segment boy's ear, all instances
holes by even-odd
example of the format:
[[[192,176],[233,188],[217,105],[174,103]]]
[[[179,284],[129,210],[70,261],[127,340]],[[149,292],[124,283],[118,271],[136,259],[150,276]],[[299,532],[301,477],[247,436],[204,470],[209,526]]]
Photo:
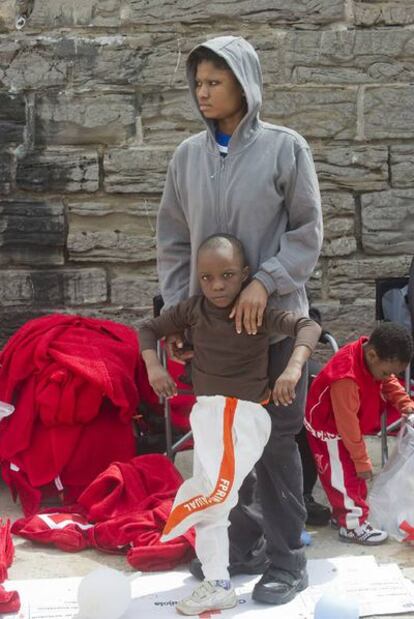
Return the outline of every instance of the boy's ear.
[[[366,352],[367,359],[371,362],[377,362],[379,359],[379,357],[375,349],[371,347],[367,347]]]
[[[244,266],[242,272],[242,279],[243,283],[249,276],[250,272],[250,268],[248,266]]]

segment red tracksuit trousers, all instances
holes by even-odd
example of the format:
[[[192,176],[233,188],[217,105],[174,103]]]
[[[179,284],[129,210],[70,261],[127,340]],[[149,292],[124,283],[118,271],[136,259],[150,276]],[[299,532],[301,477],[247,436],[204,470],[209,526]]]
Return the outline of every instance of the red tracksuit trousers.
[[[343,526],[349,529],[353,529],[359,526],[367,519],[369,509],[366,501],[367,493],[367,485],[365,481],[357,476],[355,466],[340,437],[321,441],[308,431],[308,441],[315,460],[320,480],[332,508],[332,515],[337,521],[339,526]]]

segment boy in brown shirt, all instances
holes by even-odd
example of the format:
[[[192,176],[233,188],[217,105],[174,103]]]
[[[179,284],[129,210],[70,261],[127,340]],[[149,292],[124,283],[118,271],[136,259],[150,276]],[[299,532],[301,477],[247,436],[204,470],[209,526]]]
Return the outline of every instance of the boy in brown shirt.
[[[248,274],[243,247],[240,241],[231,235],[219,234],[207,238],[198,249],[197,270],[202,294],[191,298],[166,311],[159,317],[146,322],[140,331],[140,343],[150,382],[158,396],[170,397],[176,393],[176,385],[156,356],[156,340],[168,335],[190,329],[194,351],[192,380],[197,401],[193,408],[190,419],[194,440],[194,476],[185,481],[178,492],[163,535],[165,541],[180,535],[193,525],[196,530],[196,553],[201,562],[205,579],[190,596],[177,604],[177,611],[187,615],[196,615],[206,611],[233,607],[238,603],[228,575],[228,514],[237,501],[240,484],[260,457],[270,435],[270,418],[263,405],[271,396],[276,403],[287,405],[295,398],[295,386],[301,375],[303,366],[311,354],[320,337],[320,326],[308,318],[297,316],[290,312],[266,309],[262,324],[253,335],[236,331],[235,322],[229,316]],[[271,387],[268,383],[268,353],[270,338],[278,333],[296,338],[293,352],[285,370]]]

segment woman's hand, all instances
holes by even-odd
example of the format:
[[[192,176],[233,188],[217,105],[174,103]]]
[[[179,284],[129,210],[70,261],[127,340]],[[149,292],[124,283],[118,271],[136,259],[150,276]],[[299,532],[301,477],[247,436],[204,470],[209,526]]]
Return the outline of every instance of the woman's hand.
[[[253,280],[243,289],[238,297],[236,302],[231,311],[229,317],[234,319],[237,333],[241,333],[243,327],[248,334],[256,334],[258,329],[262,324],[264,311],[266,307],[269,294],[262,283],[257,280]]]
[[[183,362],[190,360],[193,356],[193,350],[186,349],[184,344],[185,340],[183,334],[173,334],[165,337],[165,343],[167,350],[168,357],[173,360]]]
[[[296,396],[295,389],[296,385],[300,378],[302,372],[300,367],[296,366],[287,367],[283,373],[278,378],[275,383],[272,394],[274,403],[277,405],[287,406],[292,403]]]

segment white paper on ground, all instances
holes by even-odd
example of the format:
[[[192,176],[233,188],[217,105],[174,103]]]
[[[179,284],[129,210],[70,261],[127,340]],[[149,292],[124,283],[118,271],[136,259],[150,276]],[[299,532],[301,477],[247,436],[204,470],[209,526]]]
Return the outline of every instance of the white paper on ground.
[[[258,577],[239,576],[233,579],[238,597],[238,606],[222,613],[228,619],[241,616],[245,619],[312,619],[315,603],[324,592],[333,590],[357,597],[360,605],[361,616],[398,614],[414,612],[414,585],[404,578],[397,564],[377,565],[374,557],[368,556],[312,560],[308,561],[311,586],[288,604],[281,607],[256,604],[251,599],[251,592]],[[22,607],[20,613],[4,615],[9,619],[74,619],[78,610],[76,599],[80,578],[64,578],[20,581],[10,581],[5,585],[8,590],[17,589],[21,595]],[[196,580],[185,571],[138,575],[131,583],[132,603],[122,619],[131,619],[155,617],[178,617],[174,607],[177,601],[191,592],[196,584]]]

